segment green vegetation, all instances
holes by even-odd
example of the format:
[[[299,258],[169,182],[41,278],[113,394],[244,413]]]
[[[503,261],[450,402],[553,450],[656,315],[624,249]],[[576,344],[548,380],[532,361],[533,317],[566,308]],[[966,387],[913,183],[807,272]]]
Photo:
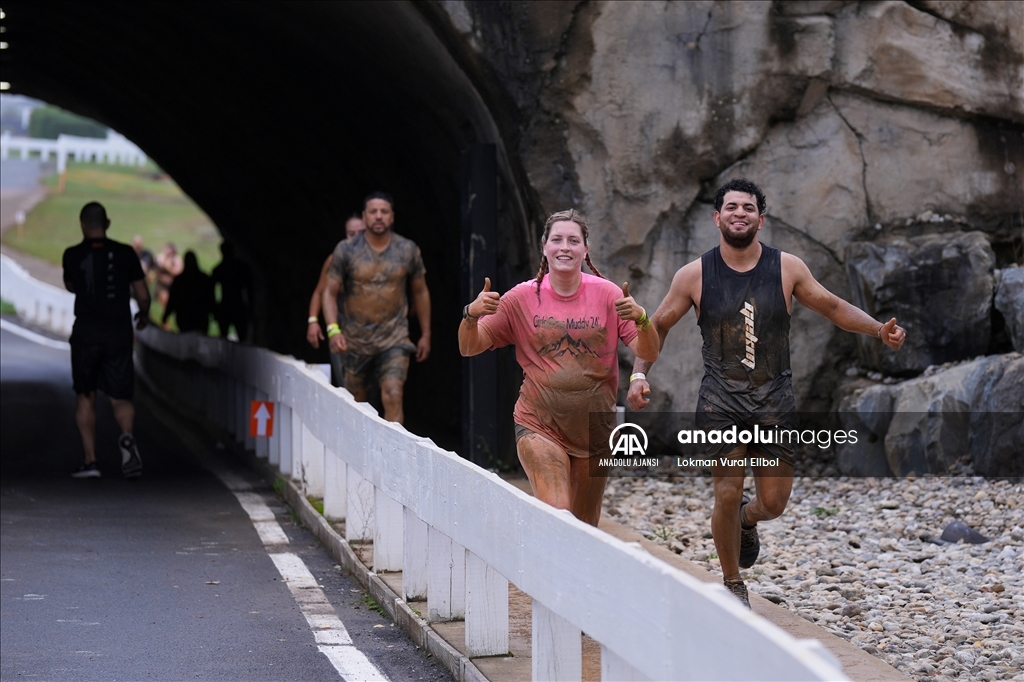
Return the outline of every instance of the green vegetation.
[[[278,496],[283,498],[284,496],[285,480],[280,476],[276,476],[273,485],[273,489]]]
[[[49,195],[28,214],[19,239],[18,230],[8,230],[1,239],[5,245],[59,266],[63,251],[82,239],[77,215],[85,203],[95,200],[104,204],[111,222],[108,237],[127,244],[136,234],[142,236],[145,246],[156,255],[168,241],[175,243],[180,254],[192,249],[196,254],[201,268],[208,273],[220,260],[219,247],[221,237],[209,218],[153,163],[139,167],[69,162],[64,184],[64,191],[60,193],[60,178],[54,174],[43,181]],[[164,312],[155,298],[150,317],[158,321]],[[216,325],[212,322],[211,333],[215,333]]]
[[[841,510],[838,508],[832,508],[816,507],[811,510],[811,513],[821,518],[838,514]]]
[[[386,618],[389,617],[387,613],[375,599],[367,592],[363,596],[364,603],[369,610],[373,611]]]
[[[17,312],[13,304],[5,300],[0,300],[0,314],[11,315],[16,315]]]
[[[34,138],[55,139],[61,134],[93,138],[106,138],[108,129],[99,123],[53,106],[48,105],[36,108],[32,111],[29,123],[29,136]]]
[[[324,505],[323,500],[318,499],[308,495],[307,499],[308,501],[318,513],[322,516],[324,512]]]

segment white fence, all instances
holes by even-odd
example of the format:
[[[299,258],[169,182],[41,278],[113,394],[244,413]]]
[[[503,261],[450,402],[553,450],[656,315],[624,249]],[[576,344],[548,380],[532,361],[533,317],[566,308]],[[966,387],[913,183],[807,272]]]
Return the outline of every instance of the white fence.
[[[14,306],[20,318],[35,325],[46,328],[65,336],[70,336],[74,320],[74,295],[66,291],[34,279],[15,261],[4,255],[0,255],[0,297]]]
[[[110,130],[106,139],[80,137],[61,134],[56,140],[20,137],[12,137],[8,131],[0,136],[0,158],[7,159],[12,151],[17,151],[22,159],[29,158],[30,154],[37,153],[45,162],[52,154],[56,160],[58,173],[64,173],[68,157],[81,161],[91,161],[127,165],[144,165],[148,158],[141,149],[121,135]]]
[[[559,512],[464,459],[379,418],[368,405],[356,403],[346,391],[330,386],[319,368],[261,349],[194,335],[172,335],[152,328],[141,335],[147,350],[214,370],[191,374],[190,384],[173,387],[172,397],[191,396],[191,403],[303,486],[307,495],[323,498],[325,516],[346,520],[346,540],[373,540],[373,571],[402,571],[403,595],[407,600],[426,598],[429,622],[464,618],[468,656],[504,655],[508,650],[508,579],[533,599],[533,678],[537,680],[578,680],[581,676],[581,630],[601,643],[602,679],[633,680],[745,679],[750,680],[843,680],[837,664],[816,640],[797,640],[743,607],[719,585],[701,582],[636,548]],[[249,438],[249,404],[256,399],[276,402],[274,435],[268,439]],[[735,654],[741,641],[743,656]]]
[[[603,680],[845,680],[837,662],[817,640],[797,640],[744,607],[718,584],[703,583],[632,546],[557,511],[462,458],[379,418],[369,406],[355,402],[346,391],[330,386],[320,369],[266,350],[190,334],[172,335],[151,327],[140,334],[144,359],[165,358],[164,391],[215,421],[304,488],[307,495],[323,498],[325,516],[346,520],[346,540],[373,540],[373,571],[402,571],[402,598],[427,601],[427,621],[465,620],[466,646],[469,657],[508,653],[508,581],[532,598],[532,676],[534,680],[581,680],[581,631],[601,644],[601,674]],[[272,438],[249,437],[250,400],[272,400],[276,405]],[[39,309],[50,293],[39,285],[39,303],[24,308]],[[9,265],[4,258],[5,292]]]

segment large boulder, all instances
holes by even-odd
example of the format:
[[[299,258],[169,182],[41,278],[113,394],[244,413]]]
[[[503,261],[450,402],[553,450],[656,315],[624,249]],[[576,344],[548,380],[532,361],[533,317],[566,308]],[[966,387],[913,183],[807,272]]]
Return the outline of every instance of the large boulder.
[[[1002,315],[1015,351],[1024,352],[1024,267],[1017,266],[1002,270],[996,290],[996,294],[994,303],[996,308]]]
[[[980,5],[1004,5],[1004,11],[991,13],[1005,20],[999,31],[981,32],[917,9],[905,2],[892,0],[878,3],[859,3],[839,13],[836,29],[836,83],[850,88],[877,93],[888,98],[930,108],[1000,116],[1024,122],[1024,99],[1018,95],[1024,91],[1024,51],[1021,47],[1024,19],[1021,3],[970,3]]]
[[[845,298],[852,294],[844,271],[850,242],[971,229],[985,232],[1003,248],[1018,238],[1024,143],[1018,129],[1024,118],[1024,32],[1019,30],[1024,3],[926,0],[870,3],[843,0],[646,2],[474,2],[430,0],[417,4],[451,25],[448,37],[500,125],[508,154],[520,163],[529,189],[521,198],[532,221],[523,229],[534,237],[548,212],[574,206],[592,219],[594,261],[612,280],[627,281],[648,310],[663,298],[677,269],[718,240],[711,218],[711,194],[722,181],[742,174],[766,188],[770,212],[762,240],[802,257],[825,287]],[[827,408],[844,373],[858,362],[855,340],[810,311],[795,304],[791,340],[795,389],[802,410]],[[655,404],[663,411],[691,410],[702,371],[697,330],[691,316],[674,329],[653,374]],[[909,374],[950,358],[987,352],[982,345],[949,353],[942,338],[936,350],[906,349],[899,354],[915,361],[889,370]],[[894,298],[929,297],[932,284],[924,280],[921,290]],[[906,275],[891,286],[908,287],[913,276]],[[525,249],[535,259],[536,244]]]
[[[855,390],[840,403],[839,415],[843,428],[857,430],[857,441],[836,445],[838,467],[843,474],[860,476],[946,474],[962,465],[969,465],[974,473],[990,476],[1020,476],[1024,471],[1024,393],[1019,389],[1024,383],[1024,357],[1018,352],[975,360],[898,384],[872,386]]]
[[[930,366],[974,357],[985,353],[989,345],[995,256],[984,234],[977,232],[878,239],[874,242],[854,242],[846,251],[846,264],[854,304],[883,322],[894,316],[907,333],[906,343],[898,353],[886,347],[878,340],[863,336],[857,338],[860,357],[864,365],[890,375],[906,376],[920,373]]]

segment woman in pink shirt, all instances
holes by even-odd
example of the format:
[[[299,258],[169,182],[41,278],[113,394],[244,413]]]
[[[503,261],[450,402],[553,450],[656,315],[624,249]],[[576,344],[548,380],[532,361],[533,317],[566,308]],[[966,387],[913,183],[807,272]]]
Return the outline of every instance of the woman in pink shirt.
[[[617,346],[619,338],[638,356],[653,363],[659,354],[660,340],[645,311],[628,293],[627,284],[620,288],[603,277],[590,261],[588,226],[582,216],[572,209],[552,214],[546,222],[542,240],[541,266],[536,279],[518,284],[503,296],[491,291],[489,278],[479,296],[465,308],[458,335],[463,357],[513,344],[525,378],[514,411],[518,455],[537,498],[557,508],[570,510],[577,518],[596,526],[599,520],[606,477],[598,466],[590,466],[590,457],[608,456],[607,438],[613,425],[618,378]],[[603,414],[604,425],[595,429],[592,445],[590,413]],[[582,273],[584,261],[597,276]]]

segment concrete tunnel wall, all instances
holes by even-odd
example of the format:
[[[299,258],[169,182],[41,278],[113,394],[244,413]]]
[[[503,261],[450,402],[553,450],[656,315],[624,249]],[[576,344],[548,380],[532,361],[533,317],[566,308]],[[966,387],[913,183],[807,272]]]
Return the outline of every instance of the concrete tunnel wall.
[[[491,116],[480,75],[468,76],[445,45],[444,27],[430,3],[323,2],[319,3],[5,2],[3,73],[15,93],[36,97],[107,124],[136,143],[178,182],[254,269],[257,279],[256,343],[312,361],[326,362],[326,352],[314,352],[303,340],[308,302],[322,262],[343,234],[343,222],[369,191],[382,188],[396,196],[396,230],[421,245],[433,302],[433,352],[429,361],[412,367],[406,393],[407,427],[444,447],[460,449],[460,364],[455,337],[461,311],[459,153],[473,143],[498,144],[500,263],[496,279],[502,290],[530,275],[540,211],[520,189],[526,186],[518,160],[506,156],[501,134],[515,123]],[[501,414],[509,414],[518,386],[504,381]],[[514,378],[506,356],[502,376]]]

